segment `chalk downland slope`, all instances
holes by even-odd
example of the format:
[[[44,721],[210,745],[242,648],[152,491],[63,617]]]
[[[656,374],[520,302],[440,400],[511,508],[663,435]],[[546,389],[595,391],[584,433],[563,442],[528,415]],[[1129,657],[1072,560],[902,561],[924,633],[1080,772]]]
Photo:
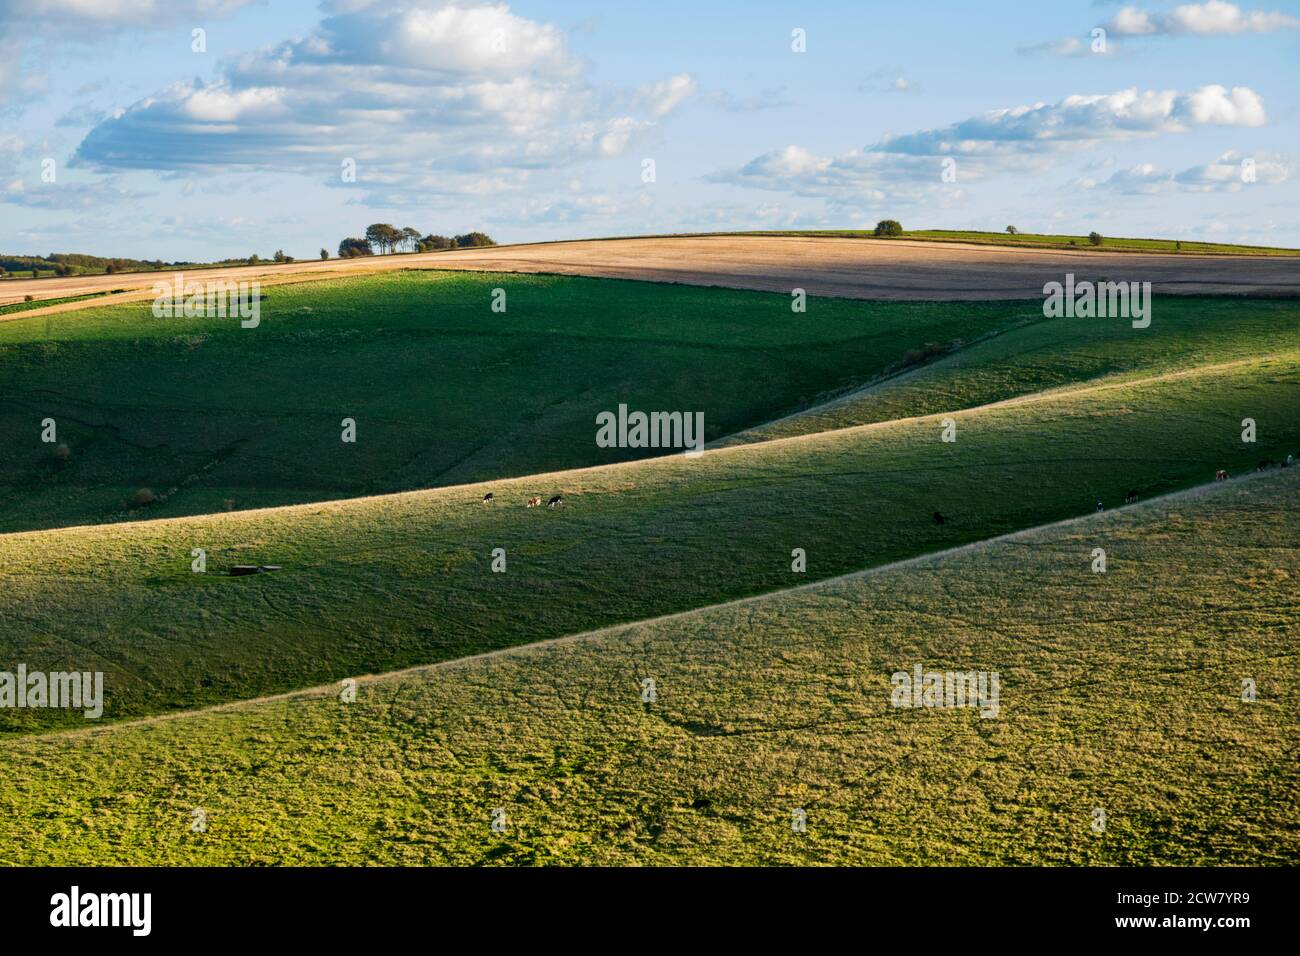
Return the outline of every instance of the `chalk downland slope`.
[[[1300,857],[1294,810],[1300,800],[1295,636],[1300,555],[1300,470],[1277,470],[876,572],[557,644],[361,681],[355,703],[340,703],[335,688],[162,721],[0,742],[10,773],[0,776],[0,861],[9,864],[530,864],[1296,864]],[[930,669],[997,671],[1001,680],[999,716],[982,720],[974,710],[892,709],[890,675],[919,663]],[[1106,573],[1091,571],[1096,547],[1107,551]],[[207,832],[190,831],[195,808],[206,813]],[[796,808],[807,814],[807,833],[791,831]],[[505,833],[489,829],[495,810],[505,811]],[[655,702],[641,700],[645,679],[655,682]],[[1256,684],[1255,702],[1241,699],[1247,677]]]
[[[275,693],[343,677],[444,660],[715,603],[883,564],[1092,511],[1095,500],[1118,507],[1132,488],[1144,498],[1209,481],[1220,467],[1239,474],[1265,455],[1279,460],[1299,447],[1300,354],[1289,352],[955,413],[958,441],[941,442],[941,417],[906,419],[709,452],[414,493],[247,512],[0,536],[0,658],[53,669],[104,669],[108,690],[106,721]],[[0,711],[0,731],[28,732],[71,720],[59,712]],[[277,573],[231,579],[224,573],[233,564],[280,564]],[[564,494],[561,508],[525,509],[527,496]],[[1260,423],[1258,443],[1242,445],[1240,421],[1249,415]],[[208,574],[191,573],[192,550],[207,553]],[[790,569],[795,548],[807,552],[806,578]],[[501,547],[508,557],[505,574],[491,571],[492,552]]]

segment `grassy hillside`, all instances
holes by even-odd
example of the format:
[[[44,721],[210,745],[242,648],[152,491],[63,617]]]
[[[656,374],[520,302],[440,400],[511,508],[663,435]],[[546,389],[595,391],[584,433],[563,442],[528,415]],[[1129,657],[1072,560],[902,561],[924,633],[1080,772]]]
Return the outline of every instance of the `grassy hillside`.
[[[255,512],[0,536],[0,659],[107,672],[108,719],[271,693],[359,673],[446,659],[789,586],[803,577],[790,571],[791,549],[806,548],[809,580],[852,571],[1092,511],[1096,498],[1113,507],[1133,488],[1144,497],[1208,481],[1219,467],[1238,473],[1262,458],[1299,450],[1300,353],[1292,352],[956,414],[958,441],[943,444],[939,417],[887,423],[707,453],[390,497]],[[0,728],[21,732],[62,717],[47,710],[0,713]],[[284,571],[250,578],[224,577],[235,563],[280,564]],[[565,493],[562,509],[525,509],[526,495]],[[192,548],[208,550],[209,574],[190,573]],[[1241,418],[1257,419],[1258,444],[1241,444]],[[509,555],[506,574],[490,571],[490,552],[500,546]],[[936,509],[949,518],[942,527],[930,520]],[[494,505],[480,503],[486,489],[498,496]]]
[[[794,864],[1290,864],[1300,862],[1294,812],[1300,793],[1294,742],[1300,729],[1294,638],[1300,521],[1300,473],[1293,469],[1222,484],[896,569],[565,643],[361,683],[355,704],[340,703],[335,691],[87,733],[0,741],[5,762],[23,771],[0,776],[0,863],[289,864],[773,863]],[[930,668],[997,670],[1002,681],[999,717],[981,720],[973,711],[891,709],[889,674],[918,663]],[[1110,555],[1106,574],[1091,573],[1091,550],[1101,545]],[[807,833],[791,832],[793,809],[807,812]],[[1256,681],[1258,701],[1241,701],[1242,679]],[[506,833],[490,832],[491,813],[506,812]],[[207,832],[191,832],[194,809],[206,812]],[[640,700],[646,677],[656,680],[657,701]],[[1096,808],[1106,811],[1105,833],[1091,829]]]
[[[0,531],[214,512],[430,487],[610,462],[647,453],[595,447],[595,416],[624,402],[634,409],[703,411],[708,438],[715,438],[802,408],[882,375],[931,342],[943,349],[1034,319],[1034,303],[945,305],[814,300],[811,314],[792,314],[788,296],[646,283],[539,276],[408,272],[265,288],[260,326],[243,330],[236,319],[154,319],[146,302],[0,322]],[[67,460],[42,441],[40,422],[53,417]],[[140,488],[166,498],[145,509],[129,504]],[[339,441],[345,416],[357,420],[357,444]],[[507,312],[491,312],[492,289],[507,290]]]
[[[1100,382],[1114,382],[1252,357],[1283,349],[1300,349],[1300,302],[1293,300],[1157,298],[1150,327],[1136,330],[1124,321],[1038,318],[937,357],[919,367],[905,369],[879,383],[792,416],[728,437],[727,444],[790,436],[982,405],[1048,390]]]

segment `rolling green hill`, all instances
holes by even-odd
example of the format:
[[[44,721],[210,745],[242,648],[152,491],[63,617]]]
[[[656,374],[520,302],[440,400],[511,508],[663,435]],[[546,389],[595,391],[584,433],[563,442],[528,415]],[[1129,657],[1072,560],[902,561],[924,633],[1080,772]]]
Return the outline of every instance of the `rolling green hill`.
[[[170,719],[55,736],[0,740],[4,763],[21,771],[0,775],[0,862],[8,864],[609,864],[1297,864],[1300,852],[1293,811],[1298,799],[1296,646],[1300,472],[1292,469],[1225,483],[899,567],[561,643],[361,682],[355,703],[340,702],[337,688]],[[1001,681],[999,715],[983,720],[973,710],[893,709],[890,675],[919,663],[927,668],[998,671]],[[1091,572],[1091,551],[1100,545],[1110,552],[1107,573]],[[807,833],[791,832],[796,808],[807,814]],[[1258,700],[1242,701],[1244,678],[1255,681]],[[656,701],[641,701],[645,678],[656,681]],[[507,814],[504,834],[488,826],[497,809]],[[192,831],[195,810],[205,813],[205,832]],[[1093,830],[1096,810],[1105,812],[1104,832]]]
[[[942,416],[895,421],[684,456],[399,495],[250,512],[0,536],[0,659],[107,672],[107,720],[231,700],[491,650],[790,586],[802,577],[791,572],[791,549],[806,548],[808,579],[846,573],[1089,512],[1098,498],[1115,507],[1132,488],[1145,497],[1206,482],[1221,467],[1238,474],[1265,456],[1279,459],[1300,447],[1300,352],[1293,351],[953,413],[958,441],[941,442]],[[0,729],[20,731],[71,718],[59,711],[0,711]],[[233,579],[223,574],[233,564],[282,564],[278,573]],[[558,493],[567,499],[560,509],[525,509],[526,496]],[[191,573],[191,549],[207,550],[209,573]],[[1257,420],[1258,443],[1242,445],[1240,421]],[[505,574],[490,571],[491,553],[498,546],[509,556]],[[943,527],[930,520],[936,510],[948,517]]]
[[[1038,318],[971,342],[965,347],[937,356],[922,366],[903,369],[881,381],[793,415],[726,437],[723,445],[764,440],[989,404],[1047,391],[1101,383],[1111,383],[1238,360],[1300,345],[1300,303],[1292,300],[1246,300],[1174,297],[1157,299],[1152,323],[1147,329],[1134,329],[1124,321]]]
[[[431,487],[611,462],[654,452],[595,447],[595,416],[626,402],[632,409],[704,412],[707,437],[717,438],[803,408],[895,370],[929,342],[946,349],[1031,320],[1040,312],[1033,303],[883,304],[817,299],[813,315],[791,313],[789,296],[594,279],[415,271],[265,288],[260,326],[244,330],[235,319],[155,319],[148,303],[123,304],[0,323],[0,531],[217,512]],[[340,442],[343,418],[357,421],[357,443]],[[506,289],[506,313],[491,312],[492,289]],[[42,443],[41,421],[56,421],[58,443]],[[163,498],[146,508],[131,503],[141,488]]]
[[[1295,630],[1300,471],[1253,467],[1300,451],[1300,303],[1283,299],[1157,298],[1149,329],[1120,320],[1044,319],[1039,303],[883,303],[813,299],[795,314],[786,295],[550,276],[403,272],[266,288],[258,329],[227,320],[154,319],[145,303],[0,321],[0,669],[104,671],[105,714],[90,723],[78,711],[1,707],[0,831],[0,863],[286,864],[383,863],[1296,864]],[[595,446],[595,414],[618,407],[704,412],[711,449],[701,457]],[[999,672],[1001,716],[890,707],[890,674],[914,667]],[[56,418],[62,453],[39,439],[42,418]],[[235,564],[279,565],[275,572],[232,578]],[[361,679],[355,704],[337,699],[343,678]],[[356,418],[358,442],[340,442],[341,418]],[[558,494],[560,508],[527,508],[526,498]],[[140,487],[162,494],[151,506],[128,504]],[[790,831],[793,810],[807,811],[808,833]],[[507,290],[507,312],[490,310],[494,288]],[[495,809],[509,815],[504,835],[488,828]],[[1107,573],[1091,571],[1096,547],[1107,551]],[[1244,678],[1258,685],[1258,701],[1240,699]]]

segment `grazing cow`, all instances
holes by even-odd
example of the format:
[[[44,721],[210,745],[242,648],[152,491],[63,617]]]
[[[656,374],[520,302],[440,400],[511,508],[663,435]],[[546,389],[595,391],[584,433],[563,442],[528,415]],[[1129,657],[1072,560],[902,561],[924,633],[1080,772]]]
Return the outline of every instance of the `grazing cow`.
[[[1138,492],[1135,490],[1129,490],[1126,496],[1126,503],[1135,503],[1138,499]]]
[[[944,516],[940,512],[936,511],[933,514],[933,521],[938,525],[944,525],[946,520]]]
[[[1228,479],[1229,475],[1227,471],[1221,469],[1216,472],[1215,477],[1215,481],[1223,481]]]
[[[1096,503],[1095,510],[1099,513],[1104,510],[1104,506],[1102,501],[1099,498]]]
[[[532,496],[527,501],[527,507],[530,508],[540,506],[542,502],[541,496]]]
[[[554,508],[560,506],[563,500],[561,494],[557,494],[548,499],[547,506],[550,508]]]
[[[490,492],[484,495],[482,499],[483,503],[486,504],[492,502],[494,499],[494,494]]]

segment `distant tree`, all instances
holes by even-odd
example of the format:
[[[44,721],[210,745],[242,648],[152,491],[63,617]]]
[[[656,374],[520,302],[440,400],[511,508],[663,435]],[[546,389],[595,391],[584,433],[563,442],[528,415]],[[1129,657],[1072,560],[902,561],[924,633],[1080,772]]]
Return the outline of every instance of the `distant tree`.
[[[1181,241],[1176,241],[1175,244],[1175,250],[1177,251],[1181,251]]]
[[[112,274],[116,273],[117,269],[116,265],[112,262],[106,263],[105,270],[106,274]]]
[[[900,223],[895,220],[881,220],[874,229],[874,235],[878,237],[895,237],[899,236],[903,233],[903,229]]]
[[[365,237],[373,248],[377,249],[382,254],[386,254],[392,250],[401,239],[402,232],[390,224],[382,223],[375,223],[367,227]]]
[[[422,238],[417,248],[421,252],[442,250],[454,248],[455,244],[455,240],[449,237],[431,234]]]
[[[32,278],[39,278],[39,271],[36,267],[31,270],[32,274]]]
[[[256,265],[260,263],[260,257],[256,254],[252,254],[247,260],[247,265]]]
[[[399,243],[406,248],[407,251],[416,251],[420,240],[420,233],[412,227],[407,226],[400,231],[400,236]]]
[[[349,258],[374,255],[374,251],[367,238],[349,237],[340,242],[337,253],[339,258]]]
[[[320,260],[329,260],[330,255],[327,249],[322,247],[320,251]]]
[[[277,249],[273,256],[273,260],[277,263],[285,263],[287,258],[282,249]]]
[[[456,247],[461,248],[472,247],[493,246],[497,244],[493,239],[484,233],[476,231],[455,237],[455,243]]]
[[[1018,229],[1013,225],[1008,225],[1006,228],[1006,232],[1011,235],[1015,235],[1018,234]]]
[[[1095,246],[1099,246],[1103,244],[1103,236],[1099,233],[1095,231],[1089,233],[1088,239],[1091,244]]]

